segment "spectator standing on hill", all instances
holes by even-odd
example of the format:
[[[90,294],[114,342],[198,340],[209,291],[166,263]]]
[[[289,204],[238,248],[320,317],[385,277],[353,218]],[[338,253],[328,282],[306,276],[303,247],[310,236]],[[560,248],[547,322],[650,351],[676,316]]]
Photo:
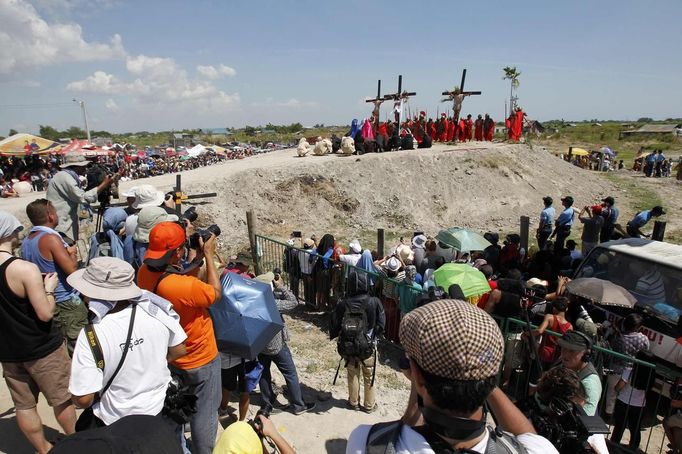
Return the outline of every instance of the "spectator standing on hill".
[[[561,201],[564,209],[557,219],[556,218],[555,228],[549,238],[552,239],[556,234],[556,239],[554,245],[554,252],[559,253],[564,248],[565,240],[570,236],[571,230],[574,220],[575,212],[572,206],[574,202],[573,196],[565,196]]]
[[[582,254],[585,258],[589,253],[599,242],[600,235],[604,221],[604,219],[601,215],[602,209],[601,205],[595,205],[591,207],[585,206],[578,216],[579,221],[583,224],[583,231],[581,236],[582,244]],[[587,217],[583,215],[587,213]]]
[[[69,358],[62,336],[53,321],[53,314],[55,305],[54,294],[58,281],[56,274],[50,272],[43,278],[37,266],[14,256],[13,251],[18,242],[18,234],[24,228],[14,216],[5,211],[0,211],[0,359],[6,384],[15,409],[17,425],[23,434],[39,454],[46,454],[53,447],[45,438],[42,422],[37,410],[38,393],[42,392],[53,411],[58,422],[66,434],[71,434],[75,431],[76,413],[68,390],[69,372]]]
[[[616,223],[619,215],[619,210],[615,205],[615,201],[613,197],[609,196],[602,200],[602,210],[601,215],[604,219],[600,235],[600,242],[612,241]]]
[[[545,243],[552,233],[555,214],[555,210],[553,207],[553,200],[551,196],[543,197],[544,208],[541,212],[540,217],[539,224],[536,235],[539,249],[542,250],[545,248]]]
[[[76,246],[68,246],[57,231],[59,217],[55,208],[47,199],[37,199],[26,206],[26,213],[33,226],[29,233],[22,243],[22,258],[37,265],[41,273],[56,273],[58,281],[54,296],[56,302],[54,316],[54,322],[66,340],[68,352],[71,356],[80,331],[87,324],[88,310],[82,301],[77,291],[68,284],[67,277],[78,270],[77,251]]]
[[[630,237],[639,238],[643,237],[648,238],[652,235],[642,233],[641,228],[645,226],[650,221],[652,217],[659,217],[662,215],[666,214],[661,206],[656,206],[649,210],[644,210],[637,213],[632,220],[628,222],[626,227],[627,233]]]

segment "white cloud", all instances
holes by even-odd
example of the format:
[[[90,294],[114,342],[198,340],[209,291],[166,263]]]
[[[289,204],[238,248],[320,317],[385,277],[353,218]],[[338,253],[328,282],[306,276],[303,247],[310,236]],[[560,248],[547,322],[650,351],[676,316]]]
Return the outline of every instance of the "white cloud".
[[[203,76],[209,79],[214,80],[219,78],[222,76],[232,77],[236,75],[236,71],[234,68],[227,66],[221,63],[217,68],[211,65],[205,65],[207,66],[200,65],[196,68],[198,73]]]
[[[129,56],[126,60],[126,69],[131,76],[136,78],[131,81],[123,81],[114,75],[102,71],[98,71],[82,80],[70,82],[66,88],[71,91],[101,94],[109,94],[130,95],[135,102],[148,106],[164,106],[170,103],[175,103],[202,109],[211,108],[215,109],[238,106],[240,102],[239,93],[229,94],[218,88],[212,81],[203,79],[191,79],[185,71],[171,58],[154,57],[143,55],[133,57]],[[221,72],[220,67],[216,71]]]
[[[0,0],[0,21],[3,25],[0,31],[0,74],[8,74],[22,69],[45,66],[72,61],[101,61],[122,58],[126,55],[120,35],[115,34],[108,43],[88,42],[83,39],[81,26],[75,23],[49,23],[41,17],[32,5],[23,0]]]
[[[119,110],[119,106],[117,104],[113,99],[109,98],[105,103],[105,107],[109,110],[113,111],[117,111]]]

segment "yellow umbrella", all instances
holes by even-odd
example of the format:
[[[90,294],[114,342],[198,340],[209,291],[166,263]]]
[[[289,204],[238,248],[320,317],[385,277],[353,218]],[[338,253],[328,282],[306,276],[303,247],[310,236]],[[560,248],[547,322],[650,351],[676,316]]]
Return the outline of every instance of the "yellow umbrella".
[[[0,154],[7,156],[24,156],[32,154],[44,154],[57,151],[61,148],[61,144],[53,141],[29,134],[21,133],[10,136],[0,142]],[[25,152],[27,143],[30,150],[30,153]]]
[[[582,148],[574,147],[569,147],[569,148],[566,152],[566,154],[569,154],[569,149],[571,154],[575,156],[586,156],[590,154],[590,152],[589,151]]]

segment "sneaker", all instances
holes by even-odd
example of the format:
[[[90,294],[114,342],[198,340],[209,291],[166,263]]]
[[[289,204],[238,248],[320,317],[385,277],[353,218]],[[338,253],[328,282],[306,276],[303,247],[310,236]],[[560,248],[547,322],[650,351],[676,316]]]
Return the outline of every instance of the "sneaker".
[[[314,409],[316,407],[316,403],[306,403],[304,407],[297,410],[295,409],[293,410],[293,414],[297,416],[307,412]]]
[[[375,403],[373,407],[369,408],[363,406],[361,409],[364,412],[368,414],[370,414],[374,412],[378,409],[378,404]]]

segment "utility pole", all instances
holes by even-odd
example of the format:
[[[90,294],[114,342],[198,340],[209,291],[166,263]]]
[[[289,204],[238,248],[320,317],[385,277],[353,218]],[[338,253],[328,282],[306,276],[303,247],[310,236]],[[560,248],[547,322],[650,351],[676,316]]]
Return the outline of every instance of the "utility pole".
[[[91,137],[88,122],[86,109],[84,100],[76,100],[74,97],[73,101],[79,104],[81,108],[82,112],[87,139],[88,143],[91,143]]]

